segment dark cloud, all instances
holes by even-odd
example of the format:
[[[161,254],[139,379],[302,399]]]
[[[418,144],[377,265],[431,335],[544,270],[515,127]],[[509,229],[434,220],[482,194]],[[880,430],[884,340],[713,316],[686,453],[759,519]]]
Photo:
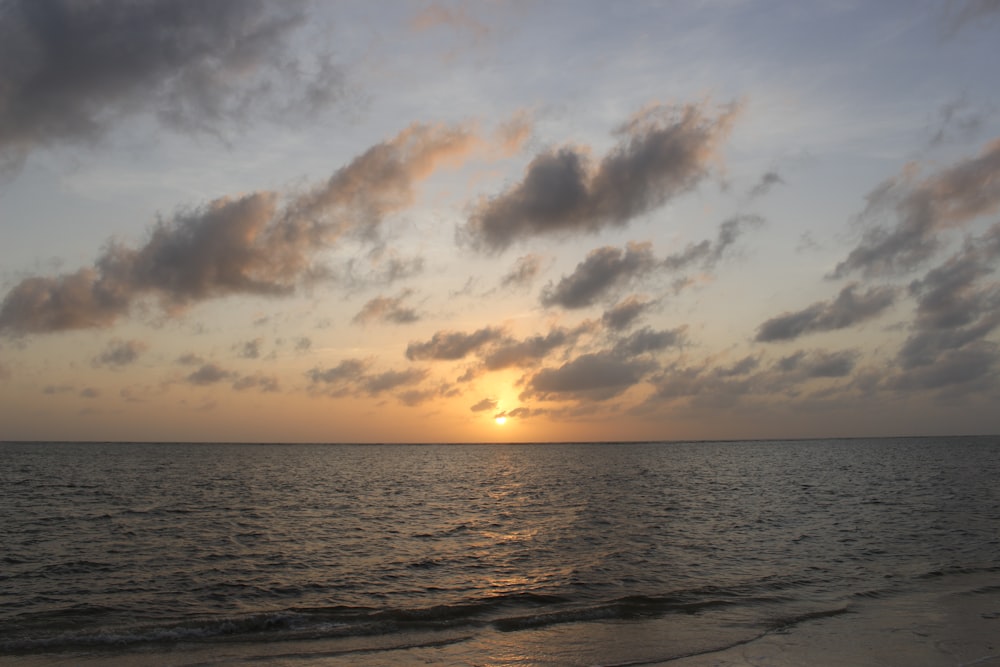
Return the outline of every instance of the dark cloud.
[[[176,359],[176,363],[180,365],[188,365],[186,366],[200,365],[204,363],[204,361],[200,356],[190,353],[186,353]]]
[[[459,360],[489,343],[501,339],[503,335],[503,330],[495,327],[486,327],[469,334],[458,332],[450,332],[440,331],[435,333],[428,342],[412,342],[407,346],[406,355],[409,360]]]
[[[723,258],[727,250],[734,245],[747,227],[755,227],[763,224],[763,219],[754,215],[741,215],[729,219],[720,224],[715,242],[706,239],[696,244],[690,244],[682,252],[671,254],[661,262],[662,267],[669,271],[680,271],[696,265],[705,270],[712,270]]]
[[[843,329],[876,317],[894,304],[898,292],[895,288],[884,286],[871,288],[863,293],[858,293],[858,283],[853,283],[843,288],[835,300],[817,302],[800,311],[786,313],[766,321],[760,325],[755,339],[759,342],[770,342],[793,339],[808,333]]]
[[[234,199],[220,198],[200,208],[184,211],[155,225],[149,240],[138,249],[114,242],[103,251],[93,267],[62,276],[26,278],[13,287],[0,306],[0,331],[17,334],[38,333],[109,326],[127,313],[136,301],[148,296],[157,297],[168,312],[202,300],[236,294],[275,296],[291,294],[299,282],[308,280],[315,274],[314,257],[350,231],[372,241],[383,216],[412,202],[414,181],[428,176],[440,162],[459,159],[482,143],[469,129],[414,124],[392,139],[376,146],[335,173],[328,182],[305,193],[288,196],[282,208],[276,192],[257,192]],[[388,269],[393,275],[413,267],[388,257]]]
[[[339,384],[352,382],[364,375],[371,363],[367,361],[358,359],[348,359],[340,362],[337,366],[323,370],[317,368],[309,371],[307,375],[313,383]]]
[[[854,368],[857,358],[857,352],[851,350],[834,352],[818,351],[800,351],[782,358],[774,364],[774,369],[781,373],[792,376],[798,380],[806,380],[816,378],[838,378],[848,376]]]
[[[80,391],[80,397],[85,398],[91,399],[100,397],[101,392],[97,389],[92,387],[87,387]]]
[[[619,395],[645,380],[649,374],[657,370],[660,364],[648,354],[681,345],[684,341],[684,328],[658,331],[647,327],[630,335],[618,339],[611,349],[582,354],[556,368],[544,368],[525,380],[526,388],[521,394],[520,399],[604,401]]]
[[[536,365],[557,349],[571,345],[582,335],[593,328],[588,322],[572,329],[554,327],[548,333],[531,336],[522,339],[506,338],[500,339],[480,354],[485,369],[492,371],[513,367],[528,367]]]
[[[496,399],[485,398],[470,407],[471,412],[478,412],[495,409],[498,403]]]
[[[414,407],[444,397],[450,397],[456,394],[445,384],[437,388],[423,389],[412,389],[400,391],[396,394],[396,398],[403,404],[410,407]]]
[[[530,408],[522,406],[514,409],[502,411],[495,414],[493,418],[501,418],[524,419],[541,416],[549,414],[553,414],[553,411],[543,408]]]
[[[686,340],[686,327],[681,327],[671,330],[654,330],[648,326],[638,331],[617,341],[612,352],[624,358],[634,357],[651,352],[657,352],[667,348],[681,346]]]
[[[522,181],[496,197],[481,200],[465,226],[458,231],[460,240],[480,251],[499,252],[516,242],[543,235],[595,232],[607,226],[623,226],[636,217],[661,206],[674,197],[695,187],[709,172],[709,166],[731,126],[737,111],[735,105],[712,118],[699,106],[689,105],[678,108],[655,106],[644,110],[619,129],[620,141],[597,165],[591,164],[587,150],[571,147],[555,149],[536,156],[528,166]]]
[[[540,273],[542,268],[542,257],[535,254],[529,254],[518,258],[511,270],[500,279],[500,287],[504,289],[511,288],[519,288],[528,287]]]
[[[903,391],[922,390],[949,389],[958,393],[985,390],[996,386],[996,375],[998,368],[998,346],[990,341],[976,340],[959,347],[940,350],[929,363],[913,366],[890,378],[886,385],[890,388]]]
[[[263,338],[255,338],[255,339],[244,342],[236,346],[240,357],[250,359],[257,359],[260,355],[260,349],[263,342]]]
[[[235,374],[220,367],[214,363],[205,363],[185,378],[188,383],[196,385],[205,386],[217,383],[232,378]]]
[[[785,183],[784,179],[775,171],[768,171],[762,175],[758,183],[754,185],[748,193],[750,197],[758,197],[765,194],[776,185]]]
[[[555,285],[550,284],[542,291],[541,302],[544,306],[559,306],[569,309],[575,309],[588,307],[607,294],[612,288],[625,286],[655,269],[657,265],[650,242],[640,243],[630,242],[624,250],[609,246],[598,248],[590,252],[584,261],[580,262],[570,275],[564,277]]]
[[[409,324],[419,320],[420,316],[414,309],[403,306],[403,301],[413,294],[412,290],[404,290],[399,296],[393,297],[380,296],[369,300],[355,316],[352,321],[361,324],[367,324],[373,322],[382,322],[396,324]]]
[[[714,268],[747,227],[761,225],[762,219],[756,216],[739,216],[722,222],[715,241],[707,240],[687,246],[683,251],[672,254],[661,260],[655,259],[650,242],[629,242],[624,250],[608,245],[591,251],[572,273],[563,277],[556,285],[550,284],[543,289],[540,300],[545,307],[558,306],[569,309],[589,307],[613,291],[629,285],[640,280],[656,271],[678,272],[696,266],[706,271]]]
[[[259,373],[254,375],[246,375],[239,378],[232,385],[233,389],[240,391],[244,391],[250,389],[256,389],[265,393],[275,393],[280,391],[280,386],[277,378],[273,376],[266,376]]]
[[[376,247],[368,257],[363,259],[355,257],[348,260],[342,271],[335,272],[335,279],[352,289],[359,290],[375,287],[387,287],[404,280],[415,277],[423,273],[426,261],[421,257],[401,257],[392,252],[383,252],[383,247]]]
[[[340,70],[323,57],[304,62],[291,53],[297,30],[307,22],[303,2],[272,3],[255,0],[145,0],[141,2],[49,0],[7,0],[0,11],[0,161],[16,165],[37,147],[62,143],[89,143],[99,139],[124,117],[139,113],[154,114],[162,125],[176,129],[225,135],[236,124],[264,115],[272,119],[298,117],[315,112],[343,96],[344,78]]]
[[[134,340],[125,341],[125,340],[114,339],[108,343],[104,351],[92,360],[93,365],[98,366],[103,366],[120,367],[128,365],[136,361],[139,357],[148,347],[145,342]]]
[[[760,358],[755,356],[748,356],[735,362],[729,366],[718,367],[714,370],[718,377],[734,377],[747,375],[757,369],[760,364]]]
[[[520,395],[521,401],[533,398],[540,400],[578,400],[601,401],[620,395],[639,382],[657,366],[650,360],[629,359],[608,351],[581,355],[557,368],[547,368],[539,371],[527,381],[527,389]]]
[[[485,144],[472,127],[413,123],[391,140],[375,145],[333,174],[327,181],[296,197],[287,208],[283,218],[296,222],[296,230],[302,222],[317,223],[323,235],[340,234],[349,231],[363,238],[376,238],[384,217],[410,205],[414,197],[413,184],[428,177],[442,164],[457,163]],[[302,232],[309,231],[308,225]]]
[[[984,123],[984,117],[982,113],[970,107],[966,99],[959,99],[941,106],[938,122],[934,133],[928,144],[932,146],[937,146],[949,140],[966,140],[971,138],[980,131]],[[1000,0],[996,3],[1000,6]]]
[[[392,370],[375,373],[368,372],[372,362],[358,359],[348,359],[341,362],[336,366],[325,370],[317,368],[310,370],[307,374],[316,389],[334,397],[365,395],[374,396],[402,387],[420,384],[428,375],[427,370],[413,368],[400,371]]]
[[[92,269],[84,269],[72,274],[54,277],[32,277],[24,279],[8,292],[0,306],[0,331],[19,333],[45,332],[84,328],[93,328],[109,326],[121,315],[127,311],[131,300],[131,294],[123,294],[97,271]]]
[[[996,263],[1000,258],[1000,223],[994,225],[983,235],[966,243],[964,248],[939,266],[931,270],[921,279],[913,281],[910,286],[910,292],[918,298],[917,326],[923,329],[957,328],[971,323],[1000,307],[998,296],[998,285],[994,282],[983,285],[983,279],[994,272]]]
[[[981,236],[967,241],[962,249],[910,285],[911,293],[917,297],[917,310],[912,332],[899,350],[897,361],[900,371],[887,384],[895,389],[935,389],[947,387],[960,391],[969,391],[992,383],[997,362],[998,345],[985,339],[1000,327],[1000,283],[989,279],[1000,259],[1000,222]]]
[[[912,167],[900,177],[886,182],[870,195],[866,213],[875,213],[888,209],[892,211],[896,219],[895,225],[874,227],[865,232],[860,242],[834,270],[832,277],[839,278],[858,272],[866,276],[894,275],[910,271],[929,259],[940,246],[939,235],[946,229],[963,225],[980,216],[993,213],[1000,207],[1000,140],[996,140],[986,146],[978,156],[967,159],[918,183],[913,184]]]
[[[945,22],[946,35],[953,36],[963,28],[971,24],[988,24],[991,19],[995,22],[1000,14],[1000,0],[957,0],[947,3],[948,10]]]
[[[312,342],[310,338],[306,337],[300,337],[295,340],[294,349],[298,352],[305,352],[310,350],[312,346]]]
[[[616,304],[602,315],[601,320],[605,327],[615,331],[624,331],[634,323],[648,310],[654,305],[654,301],[645,301],[636,296],[632,295]]]
[[[830,352],[820,350],[808,351],[802,350],[781,358],[762,369],[760,356],[748,356],[727,365],[706,362],[699,366],[672,365],[649,379],[656,391],[645,404],[651,406],[658,402],[686,399],[699,408],[712,409],[730,408],[749,396],[764,401],[778,397],[783,401],[789,396],[799,396],[800,385],[814,381],[830,381],[848,377],[855,367],[859,353],[853,350]]]
[[[407,369],[402,371],[387,371],[362,378],[360,385],[369,395],[376,395],[399,387],[420,383],[429,373],[423,369]]]

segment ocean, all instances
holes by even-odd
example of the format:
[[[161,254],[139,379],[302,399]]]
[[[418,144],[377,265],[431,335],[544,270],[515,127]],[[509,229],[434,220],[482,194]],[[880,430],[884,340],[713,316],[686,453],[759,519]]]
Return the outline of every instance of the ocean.
[[[339,665],[655,665],[717,651],[955,582],[974,582],[971,591],[1000,592],[1000,437],[939,437],[923,438],[669,443],[379,445],[60,443],[0,443],[0,664]]]

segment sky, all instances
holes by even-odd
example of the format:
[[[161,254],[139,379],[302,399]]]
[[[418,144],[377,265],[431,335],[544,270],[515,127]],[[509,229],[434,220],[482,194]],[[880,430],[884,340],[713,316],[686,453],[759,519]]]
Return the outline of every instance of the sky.
[[[0,440],[406,442],[682,440],[1000,433],[1000,85],[1000,1],[765,0],[401,2],[6,0],[0,3]]]

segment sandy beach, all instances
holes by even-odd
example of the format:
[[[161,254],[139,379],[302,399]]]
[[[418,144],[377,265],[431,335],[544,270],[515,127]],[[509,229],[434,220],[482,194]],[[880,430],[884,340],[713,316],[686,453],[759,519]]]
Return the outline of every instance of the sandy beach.
[[[294,665],[309,667],[351,665],[413,664],[496,667],[507,665],[559,667],[568,665],[617,667],[651,665],[678,667],[789,667],[805,665],[867,667],[1000,667],[1000,580],[995,573],[941,576],[917,591],[886,597],[862,598],[847,605],[844,613],[819,617],[768,630],[732,627],[722,636],[700,615],[674,615],[650,620],[569,624],[515,632],[486,632],[471,636],[451,632],[417,633],[388,652],[377,638],[357,638],[349,642],[322,640],[304,642],[183,644],[138,652],[79,654],[39,654],[0,658],[0,665],[23,667],[66,665],[129,667],[152,664],[177,666]]]
[[[887,599],[865,600],[849,607],[849,613],[802,623],[790,628],[769,632],[758,638],[723,650],[658,663],[675,667],[708,667],[821,665],[922,667],[941,666],[1000,666],[1000,576],[971,575],[954,578],[945,578],[932,584],[925,590]]]

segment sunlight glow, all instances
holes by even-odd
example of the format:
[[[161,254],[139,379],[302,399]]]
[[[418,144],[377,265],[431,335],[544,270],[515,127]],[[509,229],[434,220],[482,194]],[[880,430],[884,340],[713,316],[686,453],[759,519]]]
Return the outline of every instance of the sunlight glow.
[[[495,422],[496,424],[501,426],[505,424],[507,420],[508,419],[504,416],[499,416],[495,418]]]

